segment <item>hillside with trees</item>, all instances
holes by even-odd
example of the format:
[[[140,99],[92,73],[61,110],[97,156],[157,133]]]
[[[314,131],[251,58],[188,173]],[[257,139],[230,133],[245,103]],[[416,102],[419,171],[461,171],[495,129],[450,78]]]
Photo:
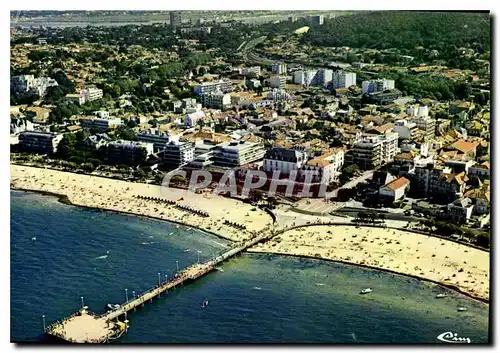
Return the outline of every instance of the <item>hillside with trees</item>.
[[[384,12],[364,12],[349,16],[342,16],[325,21],[323,26],[313,28],[301,38],[301,42],[313,45],[329,47],[347,46],[351,47],[381,49],[394,48],[413,53],[419,45],[427,49],[435,49],[446,54],[458,47],[469,47],[480,53],[490,50],[491,39],[490,28],[489,13],[430,12],[402,11]]]

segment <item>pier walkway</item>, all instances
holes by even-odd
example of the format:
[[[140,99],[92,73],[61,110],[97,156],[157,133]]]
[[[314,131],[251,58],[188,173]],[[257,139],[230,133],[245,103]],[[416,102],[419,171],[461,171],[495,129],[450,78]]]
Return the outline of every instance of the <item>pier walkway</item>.
[[[129,300],[113,310],[101,315],[99,315],[89,312],[86,307],[68,317],[45,328],[45,333],[52,336],[57,337],[67,342],[80,343],[102,343],[118,338],[126,332],[128,328],[127,312],[152,301],[155,297],[160,297],[165,292],[186,282],[195,280],[215,269],[217,265],[262,241],[273,237],[276,233],[269,229],[260,231],[260,235],[256,236],[249,240],[238,243],[230,250],[204,263],[191,265],[178,273],[172,278],[160,283],[154,287],[136,297]],[[125,321],[119,321],[123,317]]]

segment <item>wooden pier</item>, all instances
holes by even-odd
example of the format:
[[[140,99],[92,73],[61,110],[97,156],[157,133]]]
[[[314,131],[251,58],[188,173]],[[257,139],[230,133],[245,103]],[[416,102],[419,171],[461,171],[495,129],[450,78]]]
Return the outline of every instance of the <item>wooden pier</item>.
[[[269,230],[263,230],[260,235],[242,243],[222,254],[204,263],[191,265],[178,273],[172,278],[163,282],[158,285],[120,305],[119,307],[104,314],[100,315],[89,312],[86,307],[68,317],[50,325],[44,329],[46,334],[56,337],[66,342],[79,343],[104,343],[120,337],[127,332],[128,327],[127,312],[128,312],[151,301],[163,293],[188,281],[192,281],[214,270],[218,264],[236,255],[250,247],[266,239],[271,238],[274,234]],[[120,321],[123,316],[124,320]]]

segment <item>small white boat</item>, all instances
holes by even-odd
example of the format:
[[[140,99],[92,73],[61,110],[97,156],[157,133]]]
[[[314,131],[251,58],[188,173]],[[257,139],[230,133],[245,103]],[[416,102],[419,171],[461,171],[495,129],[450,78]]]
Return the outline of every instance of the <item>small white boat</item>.
[[[254,287],[253,289],[257,290],[261,290],[263,288],[259,287]]]
[[[219,267],[214,268],[218,271],[223,272],[224,272],[223,268]]]
[[[444,298],[448,296],[448,295],[444,293],[440,293],[436,295],[436,298]]]
[[[30,240],[35,241],[36,241],[36,236],[33,236],[35,237],[31,237],[33,238]]]
[[[192,250],[188,248],[183,250],[185,251],[183,252],[189,252]]]
[[[372,292],[372,289],[370,288],[366,288],[364,289],[359,293],[362,294],[366,294]]]
[[[200,307],[205,308],[207,305],[208,307],[209,302],[210,301],[206,300],[202,303],[202,306]]]
[[[456,309],[460,312],[466,311],[468,309],[465,307],[460,307]]]
[[[323,286],[326,284],[322,283],[316,283],[317,286]]]

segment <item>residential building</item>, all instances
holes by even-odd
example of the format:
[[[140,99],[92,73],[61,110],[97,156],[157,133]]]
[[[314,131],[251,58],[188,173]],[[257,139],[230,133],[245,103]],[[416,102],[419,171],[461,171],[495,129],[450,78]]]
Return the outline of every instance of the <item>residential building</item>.
[[[84,104],[86,102],[84,94],[80,92],[81,93],[68,94],[65,96],[66,100],[67,100],[73,103],[73,104],[80,105]]]
[[[184,165],[188,163],[194,159],[195,149],[194,145],[188,142],[184,142],[170,141],[165,147],[163,154],[163,163],[168,166],[176,168]]]
[[[447,217],[452,221],[461,224],[465,223],[470,220],[474,207],[471,198],[462,198],[455,201],[447,205]]]
[[[442,173],[451,173],[451,168],[436,164],[437,163],[416,163],[415,166],[414,172],[412,180],[412,189],[421,191],[423,193],[422,197],[428,197],[435,193],[435,190],[437,190],[440,177]]]
[[[367,94],[375,92],[382,92],[386,90],[390,90],[395,88],[395,81],[393,80],[380,79],[376,80],[362,81],[362,91]]]
[[[389,132],[379,135],[369,135],[367,134],[359,136],[355,141],[351,149],[346,154],[346,158],[349,163],[358,165],[362,169],[368,170],[376,168],[392,161],[398,152],[397,145],[398,147],[398,134],[394,132]]]
[[[171,11],[169,15],[170,17],[170,26],[175,30],[182,26],[182,21],[181,12],[179,11]]]
[[[303,151],[282,148],[276,147],[267,150],[264,156],[263,169],[266,172],[272,172],[277,170],[283,173],[288,175],[291,171],[295,170],[299,170],[304,164],[307,160],[307,153]]]
[[[271,66],[271,72],[274,74],[279,75],[283,75],[287,73],[287,65],[286,63],[278,62],[274,62]]]
[[[109,142],[106,146],[107,163],[116,165],[123,164],[133,166],[143,164],[153,152],[154,148],[152,143],[148,143],[137,141],[118,140]]]
[[[201,99],[203,107],[225,110],[231,105],[231,95],[228,93],[224,93],[221,91],[211,91],[213,92],[208,92],[201,95]]]
[[[409,118],[408,121],[415,124],[419,130],[422,130],[424,134],[424,138],[428,140],[432,139],[435,137],[436,127],[436,119],[429,117],[431,116],[424,115],[420,115],[418,116]]]
[[[311,21],[313,25],[323,25],[324,21],[324,15],[314,15],[312,16],[311,17]]]
[[[257,75],[258,76],[260,76],[261,72],[261,70],[260,66],[256,66],[252,67],[248,67],[242,68],[241,73],[242,75],[247,76],[251,73],[253,73]]]
[[[386,184],[379,189],[379,197],[383,200],[389,202],[393,202],[405,197],[406,192],[407,188],[410,184],[410,180],[404,177],[400,177]]]
[[[302,180],[306,180],[306,173],[313,173],[311,181],[314,183],[323,182],[329,184],[337,180],[344,162],[344,150],[341,148],[335,148],[327,151],[318,157],[316,157],[306,162],[305,166],[302,166],[300,176]]]
[[[174,113],[188,114],[200,111],[202,108],[202,104],[197,102],[195,98],[185,98],[180,101],[177,101],[173,102],[173,109]]]
[[[308,86],[313,85],[317,85],[317,74],[318,70],[298,70],[300,71],[295,71],[293,75],[293,82],[296,84]]]
[[[103,97],[103,90],[98,88],[94,86],[90,86],[83,90],[83,93],[85,101],[86,102],[93,101],[99,99]]]
[[[155,153],[164,149],[166,145],[170,142],[171,138],[170,134],[166,132],[162,132],[161,133],[159,129],[155,129],[151,129],[142,131],[137,134],[138,141],[149,143],[153,143],[154,151]]]
[[[335,89],[347,88],[356,85],[356,75],[357,74],[349,72],[337,71],[333,73],[332,82],[332,88]]]
[[[291,100],[291,95],[284,90],[280,89],[272,89],[274,90],[268,92],[266,96],[266,98],[274,101],[275,102],[290,102]]]
[[[429,115],[429,110],[427,105],[423,104],[410,104],[406,105],[406,112],[409,116],[418,117],[428,117]]]
[[[227,93],[231,91],[231,85],[232,85],[230,81],[226,81],[220,80],[221,81],[213,82],[206,82],[194,86],[194,93],[201,96],[202,94],[219,90],[223,92],[223,93]]]
[[[21,150],[40,153],[47,154],[51,154],[56,152],[57,148],[63,137],[63,134],[59,134],[50,132],[24,131],[19,134],[19,146]]]
[[[394,90],[390,90],[382,92],[374,92],[369,94],[368,97],[368,101],[373,104],[382,105],[387,105],[391,104],[397,99],[402,97],[402,93],[401,91],[397,89],[392,89]]]
[[[478,178],[482,180],[486,179],[490,179],[490,162],[488,161],[482,162],[484,163],[474,165],[468,168],[468,172],[467,173],[469,177],[475,176],[480,177]]]
[[[114,129],[122,125],[122,122],[121,118],[115,117],[110,117],[106,114],[101,116],[103,117],[95,116],[88,116],[79,118],[80,125],[84,128],[91,130],[93,129],[102,132],[106,132],[110,130]]]
[[[227,142],[220,145],[214,150],[214,164],[221,167],[231,168],[238,167],[254,162],[263,158],[265,154],[265,150],[262,144],[257,142],[252,142],[242,141],[236,142]]]
[[[185,127],[188,128],[192,127],[197,126],[198,122],[199,121],[204,119],[205,117],[205,112],[203,111],[200,111],[192,113],[186,115],[185,122]]]
[[[416,138],[418,130],[417,125],[414,123],[409,122],[408,120],[403,120],[401,119],[396,121],[393,127],[394,132],[398,133],[398,136],[400,140],[413,140]]]
[[[286,85],[286,76],[274,76],[269,79],[269,81],[270,87],[273,88],[285,89]]]

